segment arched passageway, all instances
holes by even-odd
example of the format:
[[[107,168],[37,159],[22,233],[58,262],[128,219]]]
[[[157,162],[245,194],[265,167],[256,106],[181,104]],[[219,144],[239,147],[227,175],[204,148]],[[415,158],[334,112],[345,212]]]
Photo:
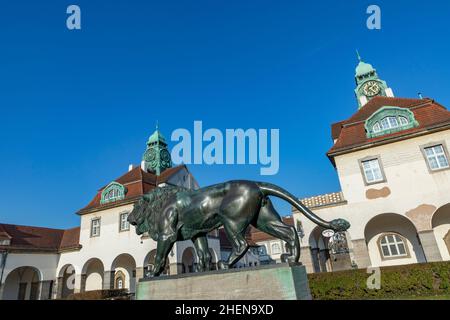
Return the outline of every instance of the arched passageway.
[[[68,264],[61,268],[59,273],[58,274],[58,279],[57,298],[67,298],[69,295],[74,293],[75,285],[75,270],[73,266],[74,265]]]
[[[96,258],[90,258],[84,265],[82,271],[82,277],[81,292],[85,291],[98,290],[103,289],[104,266],[100,259]]]
[[[156,249],[152,250],[147,254],[147,255],[144,260],[144,274],[153,270],[155,264],[156,250]],[[164,275],[169,275],[170,273],[170,266],[168,258],[166,258],[165,268],[163,272],[161,273]]]
[[[435,236],[437,245],[440,253],[443,260],[450,260],[450,203],[437,209],[432,218],[432,224],[433,232]]]
[[[3,291],[3,295],[2,299],[7,300],[38,300],[40,297],[40,287],[41,275],[39,270],[33,267],[27,266],[23,266],[15,269],[8,274],[5,280]]]
[[[183,264],[182,272],[185,273],[191,273],[195,271],[196,261],[196,255],[195,251],[193,247],[188,247],[183,251],[182,258],[182,266]]]
[[[112,276],[112,287],[116,289],[128,289],[130,293],[135,293],[136,283],[135,274],[136,267],[136,263],[134,258],[129,254],[123,253],[125,254],[121,254],[115,258],[111,266]]]
[[[390,213],[385,213],[374,217],[365,225],[365,238],[367,245],[372,266],[380,266],[395,265],[422,262],[426,262],[425,256],[418,237],[417,230],[413,223],[406,217],[398,214]]]

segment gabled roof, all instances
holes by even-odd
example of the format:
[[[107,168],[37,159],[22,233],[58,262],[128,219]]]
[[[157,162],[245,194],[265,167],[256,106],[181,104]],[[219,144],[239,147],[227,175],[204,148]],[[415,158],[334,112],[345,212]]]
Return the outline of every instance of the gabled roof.
[[[99,189],[94,197],[87,206],[78,211],[77,214],[81,215],[87,213],[100,209],[105,209],[132,202],[154,189],[158,184],[167,183],[170,178],[183,169],[188,169],[184,164],[164,170],[159,176],[145,171],[139,166],[134,168],[115,180],[114,181],[126,187],[125,199],[105,204],[100,203],[102,191],[108,186],[106,185]]]
[[[6,234],[10,240],[10,245],[0,245],[0,250],[35,251],[58,252],[62,250],[76,249],[80,248],[79,239],[80,227],[65,230],[63,229],[54,229],[41,227],[6,224],[0,224],[0,234]]]
[[[433,100],[428,98],[424,99],[413,99],[386,97],[379,96],[372,99],[347,120],[341,121],[332,125],[332,137],[335,142],[333,146],[327,154],[334,164],[334,155],[350,152],[356,148],[362,148],[380,144],[387,143],[409,138],[414,135],[423,134],[436,130],[447,129],[450,125],[450,112],[444,107]],[[419,124],[417,127],[373,138],[368,138],[365,129],[365,121],[378,110],[386,106],[390,106],[406,108],[413,112],[415,118]]]

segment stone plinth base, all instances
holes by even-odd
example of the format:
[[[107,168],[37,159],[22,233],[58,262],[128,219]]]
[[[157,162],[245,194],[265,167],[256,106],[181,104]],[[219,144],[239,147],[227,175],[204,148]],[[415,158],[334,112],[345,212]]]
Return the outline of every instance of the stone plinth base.
[[[143,279],[139,282],[136,296],[138,300],[256,300],[310,300],[311,296],[308,284],[306,269],[302,264],[278,264],[257,267],[214,271]]]

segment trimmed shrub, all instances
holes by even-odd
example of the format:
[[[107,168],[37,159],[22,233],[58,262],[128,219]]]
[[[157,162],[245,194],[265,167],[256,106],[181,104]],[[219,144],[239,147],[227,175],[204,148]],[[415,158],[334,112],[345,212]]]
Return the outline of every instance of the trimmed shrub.
[[[75,293],[70,295],[65,299],[70,300],[129,300],[130,296],[127,289],[111,289],[109,290],[96,290],[88,291],[80,293]]]
[[[371,274],[367,273],[365,269],[351,270],[336,272],[308,274],[309,285],[313,299],[324,300],[363,299],[382,299],[423,297],[441,295],[450,295],[450,262],[436,262],[432,263],[425,263],[386,267],[381,267],[381,289],[368,289],[366,282]]]

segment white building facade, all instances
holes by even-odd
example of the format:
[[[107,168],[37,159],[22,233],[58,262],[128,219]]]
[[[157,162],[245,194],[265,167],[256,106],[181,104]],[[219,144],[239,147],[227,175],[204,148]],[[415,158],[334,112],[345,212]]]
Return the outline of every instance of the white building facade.
[[[297,210],[293,211],[294,217],[301,221],[304,234],[302,260],[310,273],[352,268],[362,268],[450,260],[450,172],[448,148],[450,144],[450,112],[432,99],[413,99],[395,98],[385,82],[379,79],[375,69],[361,60],[356,70],[358,110],[353,116],[332,126],[333,146],[327,154],[337,172],[342,191],[336,193],[303,199],[304,203],[324,220],[343,218],[350,222],[351,227],[346,234],[348,254],[334,256],[330,251],[329,238],[322,236],[323,230],[304,218]]]

